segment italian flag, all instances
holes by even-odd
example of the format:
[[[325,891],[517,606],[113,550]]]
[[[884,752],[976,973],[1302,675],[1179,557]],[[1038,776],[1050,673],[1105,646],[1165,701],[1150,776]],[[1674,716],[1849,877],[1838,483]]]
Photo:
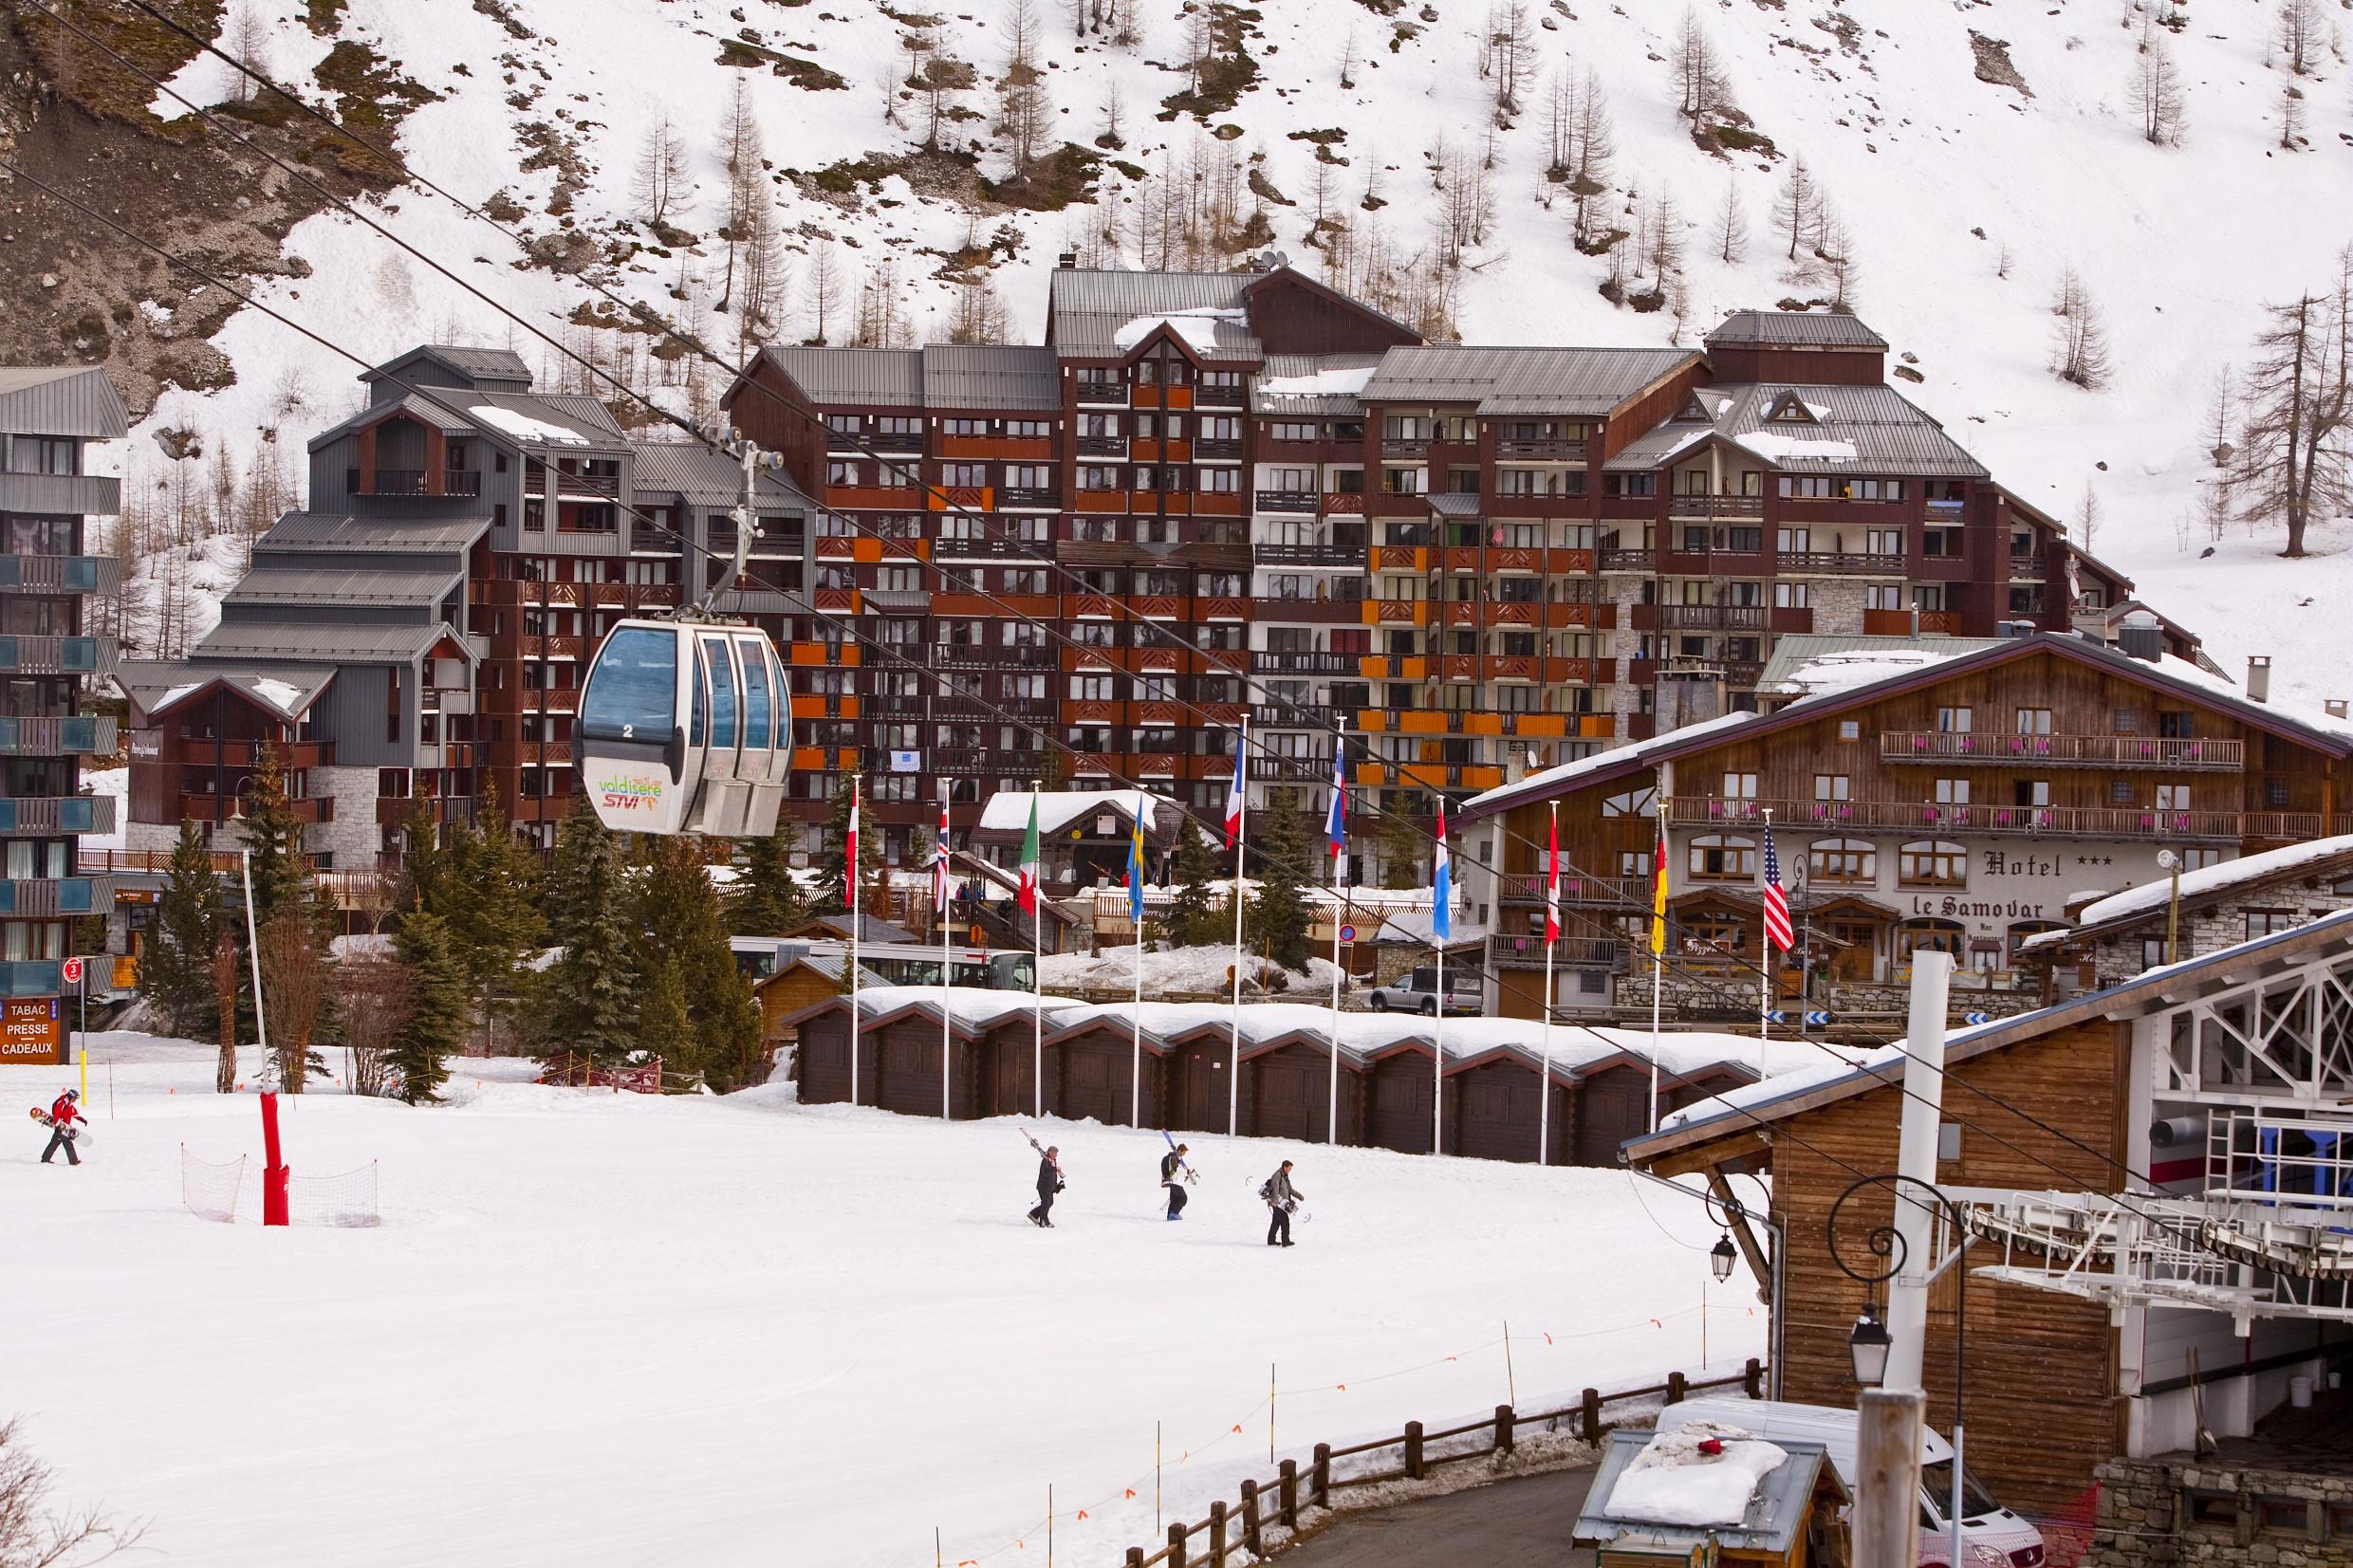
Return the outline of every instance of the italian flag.
[[[1022,912],[1035,915],[1038,906],[1042,863],[1036,795],[1033,791],[1028,821],[1019,868],[1018,906]]]

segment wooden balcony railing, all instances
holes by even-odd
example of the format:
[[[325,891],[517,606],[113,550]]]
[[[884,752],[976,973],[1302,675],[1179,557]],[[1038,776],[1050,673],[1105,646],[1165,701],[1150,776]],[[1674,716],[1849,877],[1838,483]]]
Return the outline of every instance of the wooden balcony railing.
[[[1796,550],[1778,552],[1777,566],[1784,573],[1902,576],[1906,573],[1906,558],[1899,554],[1877,554]]]
[[[1586,456],[1585,443],[1580,441],[1542,439],[1499,439],[1495,446],[1496,457],[1505,460],[1582,462]]]
[[[1763,497],[1688,494],[1672,494],[1668,500],[1669,514],[1675,518],[1759,519],[1763,516]]]
[[[25,796],[0,799],[0,835],[64,834],[102,834],[113,832],[117,824],[119,798],[111,795],[72,796],[61,797]]]
[[[98,594],[110,597],[120,593],[120,564],[114,558],[97,556],[0,554],[0,591],[17,590],[64,594]]]
[[[1671,803],[1671,820],[1677,824],[1698,826],[1762,826],[1766,807],[1773,809],[1776,825],[1866,830],[1913,831],[1937,835],[1989,834],[2165,840],[2228,840],[2249,836],[2249,816],[2235,811],[2166,810],[2128,807],[2016,806],[1862,801],[1733,800],[1715,797],[1677,796]],[[2296,829],[2294,836],[2318,836],[2319,814],[2270,813],[2269,825]]]
[[[2244,767],[2244,742],[2227,739],[2149,737],[2134,735],[2032,735],[1972,732],[1894,731],[1880,735],[1882,762],[1936,764],[1963,763],[2010,766],[2082,766],[2147,767],[2172,770],[2237,771]]]
[[[1654,569],[1656,556],[1654,549],[1647,547],[1612,547],[1603,548],[1599,553],[1599,568],[1603,571],[1634,571],[1646,572]]]
[[[0,755],[46,756],[72,754],[109,754],[118,745],[118,720],[111,715],[71,715],[49,717],[0,716]]]

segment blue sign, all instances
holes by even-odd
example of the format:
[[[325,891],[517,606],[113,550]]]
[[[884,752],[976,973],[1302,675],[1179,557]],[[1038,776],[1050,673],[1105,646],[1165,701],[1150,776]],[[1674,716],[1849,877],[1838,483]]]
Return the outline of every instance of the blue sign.
[[[1826,1025],[1830,1020],[1829,1011],[1825,1010],[1809,1010],[1805,1013],[1804,1020],[1806,1025],[1811,1027]]]
[[[1787,1013],[1781,1009],[1770,1009],[1765,1015],[1768,1022],[1774,1024],[1782,1024],[1788,1022]]]
[[[1972,1011],[1964,1014],[1963,1024],[1972,1026],[1981,1025],[1990,1022],[1990,1015],[1982,1011]]]
[[[1357,938],[1357,929],[1351,924],[1343,924],[1340,930],[1339,936],[1341,941],[1344,943],[1353,943]]]

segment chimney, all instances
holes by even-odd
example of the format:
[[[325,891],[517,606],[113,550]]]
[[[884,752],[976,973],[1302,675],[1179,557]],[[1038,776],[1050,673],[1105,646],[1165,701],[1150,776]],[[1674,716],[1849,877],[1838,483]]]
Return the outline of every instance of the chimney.
[[[2132,657],[2153,663],[2161,662],[2163,648],[2163,637],[2160,624],[2155,615],[2145,610],[2134,610],[2122,617],[2118,631],[2118,643],[2123,653]]]
[[[2248,662],[2246,688],[2249,699],[2257,702],[2268,702],[2270,666],[2271,660],[2268,655],[2250,655]]]
[[[1075,250],[1065,250],[1060,253],[1058,259],[1058,269],[1072,270],[1077,268],[1078,255]]]
[[[2324,699],[2324,710],[2332,718],[2344,719],[2353,716],[2353,704],[2343,698]]]

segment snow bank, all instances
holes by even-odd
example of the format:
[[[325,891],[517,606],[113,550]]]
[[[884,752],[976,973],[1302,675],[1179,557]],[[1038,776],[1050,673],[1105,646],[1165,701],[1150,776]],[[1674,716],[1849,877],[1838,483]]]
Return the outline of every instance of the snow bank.
[[[90,849],[121,849],[125,847],[129,813],[127,803],[127,768],[86,770],[81,775],[81,782],[92,795],[113,797],[117,802],[116,825],[111,832],[102,834],[85,834],[79,837],[80,847]]]
[[[1231,986],[1232,950],[1230,947],[1185,947],[1145,953],[1143,963],[1143,982],[1146,992],[1223,990]],[[1106,947],[1099,956],[1081,953],[1049,955],[1042,961],[1042,975],[1047,987],[1089,988],[1132,985],[1136,972],[1136,947]],[[1311,959],[1305,973],[1269,964],[1288,984],[1288,990],[1327,996],[1335,971],[1328,960]],[[1246,992],[1256,990],[1261,966],[1254,954],[1246,962],[1243,975]]]
[[[1658,1434],[1629,1462],[1616,1483],[1603,1511],[1611,1517],[1689,1526],[1729,1526],[1743,1523],[1760,1482],[1788,1459],[1787,1451],[1742,1430],[1702,1421]],[[1720,1443],[1720,1453],[1701,1452],[1702,1441]]]

